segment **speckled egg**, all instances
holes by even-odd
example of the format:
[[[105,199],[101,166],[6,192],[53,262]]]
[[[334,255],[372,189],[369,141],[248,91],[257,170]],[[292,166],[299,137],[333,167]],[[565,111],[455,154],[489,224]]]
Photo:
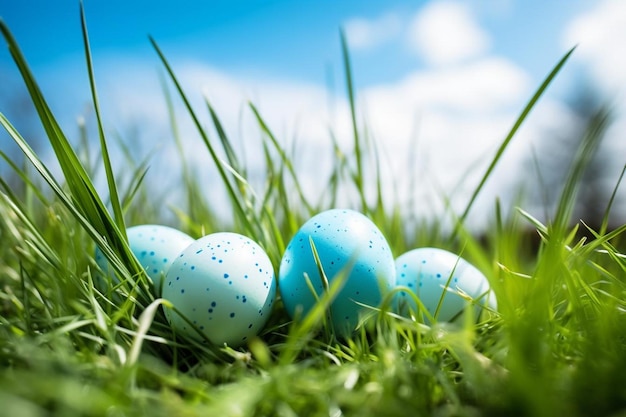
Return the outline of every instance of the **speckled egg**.
[[[236,233],[222,232],[205,236],[195,241],[182,252],[173,263],[168,272],[163,289],[163,298],[168,299],[185,318],[172,309],[165,309],[166,316],[172,327],[180,334],[199,341],[206,339],[217,345],[226,344],[237,347],[244,344],[262,330],[270,314],[276,293],[275,277],[273,267],[269,258],[265,252],[258,244],[247,237]]]
[[[476,268],[464,259],[455,254],[442,249],[425,247],[414,249],[398,257],[396,261],[397,285],[406,286],[414,292],[431,315],[435,315],[440,299],[444,297],[435,319],[439,321],[451,321],[461,316],[468,302],[458,293],[464,293],[473,299],[476,304],[475,310],[477,317],[484,305],[494,310],[497,308],[496,299],[485,276]],[[398,293],[398,304],[401,314],[408,315],[410,311],[418,312],[416,304],[406,292]]]
[[[323,282],[316,264],[309,238],[311,238],[318,253],[323,270],[331,285],[340,272],[347,272],[345,284],[332,303],[330,310],[333,328],[341,335],[349,335],[358,325],[360,314],[367,309],[356,303],[377,307],[380,304],[385,293],[395,286],[395,268],[393,256],[386,239],[374,223],[361,213],[352,210],[332,209],[318,214],[307,221],[292,238],[282,258],[279,271],[279,288],[284,305],[289,315],[293,318],[299,313],[305,315],[315,305],[316,299],[306,281],[305,273],[309,278],[318,297],[324,293]]]
[[[152,281],[155,294],[159,297],[161,286],[162,278],[166,275],[169,268],[176,257],[190,244],[195,240],[192,237],[176,229],[160,225],[148,224],[144,225],[133,226],[127,229],[127,235],[130,248],[133,253]],[[101,269],[111,277],[113,272],[110,272],[108,262],[99,248],[96,248],[95,259]]]

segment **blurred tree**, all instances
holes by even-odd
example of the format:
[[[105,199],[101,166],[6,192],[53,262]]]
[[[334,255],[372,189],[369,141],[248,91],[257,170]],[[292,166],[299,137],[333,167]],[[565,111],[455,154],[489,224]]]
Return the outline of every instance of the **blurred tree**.
[[[589,134],[600,135],[597,146],[590,148],[589,161],[580,180],[572,222],[583,221],[594,230],[599,230],[603,222],[610,199],[620,173],[617,163],[624,164],[624,155],[614,153],[605,142],[606,132],[614,120],[614,114],[599,93],[589,84],[582,84],[567,104],[572,116],[570,124],[560,123],[554,131],[546,132],[546,136],[550,139],[542,141],[540,148],[536,149],[532,157],[533,170],[537,173],[539,184],[538,190],[540,194],[531,197],[543,206],[545,218],[550,219],[550,213],[555,209],[576,154]],[[609,226],[614,226],[619,220],[619,203],[625,203],[616,200],[613,215],[609,219]],[[621,157],[622,161],[616,159]]]

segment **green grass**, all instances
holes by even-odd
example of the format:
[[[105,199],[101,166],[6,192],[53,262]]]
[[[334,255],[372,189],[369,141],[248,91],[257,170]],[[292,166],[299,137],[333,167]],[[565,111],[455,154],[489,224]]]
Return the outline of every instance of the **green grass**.
[[[283,149],[255,105],[249,104],[264,139],[257,145],[267,164],[264,185],[255,190],[248,181],[246,168],[218,118],[219,102],[200,110],[192,107],[163,51],[151,40],[168,76],[163,82],[174,137],[181,155],[183,187],[188,205],[174,208],[179,228],[195,236],[228,228],[250,236],[265,248],[276,268],[286,244],[301,224],[315,212],[333,207],[341,189],[356,190],[353,206],[370,216],[387,236],[396,256],[416,246],[439,246],[463,255],[485,273],[496,293],[500,311],[473,322],[426,324],[394,315],[384,308],[371,314],[350,340],[338,340],[323,324],[333,286],[308,316],[292,323],[278,304],[264,332],[242,349],[195,344],[176,337],[167,324],[162,308],[172,307],[165,300],[154,300],[145,278],[126,242],[125,224],[160,223],[159,198],[147,192],[146,162],[128,165],[129,172],[114,172],[108,157],[107,142],[99,111],[85,23],[82,19],[87,67],[97,116],[100,148],[109,195],[99,196],[93,184],[96,169],[82,157],[87,141],[74,148],[59,126],[8,29],[0,20],[0,28],[23,78],[62,171],[64,179],[56,178],[1,113],[0,123],[31,163],[27,169],[8,161],[24,186],[19,190],[10,188],[6,178],[0,178],[0,389],[1,414],[14,416],[221,415],[333,416],[426,415],[451,416],[551,416],[626,415],[626,261],[623,226],[610,230],[606,227],[610,206],[600,230],[588,230],[584,240],[578,231],[586,225],[571,218],[580,179],[609,122],[604,109],[593,118],[564,185],[558,207],[545,225],[522,209],[506,210],[494,201],[493,223],[486,236],[471,236],[464,224],[473,202],[517,130],[570,55],[563,56],[519,114],[462,214],[444,213],[455,221],[453,231],[447,234],[440,225],[450,220],[445,218],[407,230],[402,221],[412,215],[383,201],[377,154],[360,127],[347,49],[342,38],[355,148],[343,153],[336,144],[334,170],[328,179],[327,194],[320,202],[307,197],[292,162],[293,150]],[[192,117],[228,196],[233,216],[223,225],[183,156],[185,143],[178,137],[178,117]],[[98,271],[92,254],[98,244],[122,280],[102,293],[92,284]],[[202,113],[207,111],[217,133],[215,137],[199,122]],[[174,114],[174,100],[182,100],[187,112],[181,116]],[[366,194],[368,180],[378,184],[373,195]],[[118,187],[122,176],[130,177],[126,187]]]

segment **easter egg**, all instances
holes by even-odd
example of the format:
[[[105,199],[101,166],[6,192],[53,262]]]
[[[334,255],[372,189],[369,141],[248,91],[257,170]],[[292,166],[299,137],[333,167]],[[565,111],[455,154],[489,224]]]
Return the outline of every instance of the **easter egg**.
[[[304,223],[290,241],[280,263],[278,284],[283,303],[290,317],[294,318],[298,315],[306,315],[316,303],[316,299],[324,294],[325,286],[313,253],[312,242],[319,256],[319,261],[331,288],[334,280],[340,278],[345,281],[330,307],[333,328],[341,335],[348,335],[357,327],[361,313],[371,310],[358,304],[375,307],[379,306],[385,293],[395,286],[395,264],[390,248],[384,236],[374,223],[361,213],[351,210],[333,209],[319,213]],[[311,288],[305,277],[310,280]]]
[[[177,310],[166,308],[165,313],[170,324],[180,335],[200,341],[206,339],[215,344],[220,345],[225,343],[234,347],[242,345],[262,330],[270,314],[276,293],[275,276],[271,261],[263,249],[255,242],[243,235],[227,232],[221,232],[205,236],[192,243],[175,259],[167,274],[163,289],[163,297],[171,302]]]
[[[159,225],[148,224],[144,225],[133,226],[127,229],[128,242],[131,250],[149,277],[152,281],[155,294],[159,297],[161,286],[161,282],[175,258],[179,255],[181,251],[194,241],[192,237],[176,229],[170,227]],[[113,274],[108,262],[99,248],[96,248],[95,259],[100,268],[104,271],[107,276],[112,276]]]
[[[468,301],[458,293],[462,293],[470,297],[476,303],[475,312],[477,317],[481,310],[481,306],[485,306],[495,310],[497,306],[495,296],[490,290],[489,283],[486,278],[478,269],[462,258],[457,255],[442,249],[425,247],[411,250],[398,257],[396,261],[397,285],[407,286],[418,298],[431,315],[438,321],[452,321],[461,316],[466,307]],[[412,311],[417,313],[418,309],[416,304],[407,293],[401,291],[398,295],[398,305],[401,313],[407,316]]]

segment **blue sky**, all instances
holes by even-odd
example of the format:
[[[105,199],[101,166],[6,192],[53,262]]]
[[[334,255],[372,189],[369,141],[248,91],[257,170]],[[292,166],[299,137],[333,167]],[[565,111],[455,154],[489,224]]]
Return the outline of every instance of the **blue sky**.
[[[350,127],[344,89],[339,36],[342,27],[349,42],[361,116],[386,155],[389,187],[399,190],[395,198],[418,201],[419,215],[435,215],[443,209],[439,190],[451,194],[453,207],[462,207],[486,164],[529,97],[555,63],[573,45],[580,44],[570,62],[516,138],[484,194],[483,214],[476,214],[476,224],[487,223],[494,198],[512,199],[520,187],[536,192],[534,182],[524,183],[519,178],[528,178],[528,162],[532,151],[549,160],[552,156],[543,148],[546,136],[577,130],[577,120],[565,100],[576,95],[578,86],[591,85],[614,103],[618,119],[604,148],[615,154],[626,154],[619,133],[624,130],[626,59],[618,46],[626,43],[626,3],[616,0],[477,0],[385,1],[185,1],[181,2],[84,0],[100,96],[107,129],[123,137],[138,129],[134,142],[139,155],[153,154],[154,164],[175,165],[159,75],[163,70],[147,38],[150,34],[159,43],[199,109],[205,96],[213,102],[228,129],[246,150],[258,142],[258,130],[245,111],[246,100],[253,99],[283,142],[298,141],[301,155],[326,154],[329,148],[328,127],[333,128],[347,152],[350,146]],[[0,16],[11,28],[65,129],[75,136],[78,115],[94,121],[87,108],[89,100],[77,1],[0,0]],[[18,93],[19,77],[5,48],[0,51],[0,78],[7,87],[0,96],[0,109],[21,128],[10,97]],[[301,158],[300,168],[312,194],[325,189],[319,174],[327,158]],[[202,146],[191,126],[182,119],[180,128],[187,139],[189,158],[204,162]],[[614,158],[607,184],[617,175],[625,159]],[[418,191],[408,189],[411,175],[424,184]],[[262,164],[248,151],[251,166],[262,172]],[[406,155],[418,145],[418,152],[412,161]],[[155,169],[154,181],[162,181]]]
[[[148,56],[154,55],[146,37],[151,34],[160,44],[171,46],[169,53],[192,56],[233,72],[256,71],[284,77],[324,82],[326,65],[339,66],[339,29],[354,18],[375,19],[381,15],[392,13],[407,19],[429,2],[401,1],[345,1],[319,0],[287,1],[184,1],[179,3],[146,1],[84,1],[94,53],[120,51]],[[481,26],[493,35],[492,52],[507,56],[541,78],[547,67],[563,53],[566,47],[560,41],[562,28],[574,17],[592,8],[593,2],[581,0],[531,1],[509,0],[465,1]],[[3,3],[0,14],[9,25],[34,68],[44,67],[64,58],[82,54],[77,1],[22,0]],[[357,80],[364,84],[392,80],[423,64],[419,57],[408,53],[405,46],[399,43],[375,53],[354,53]],[[6,64],[7,56],[2,54],[2,63]]]

